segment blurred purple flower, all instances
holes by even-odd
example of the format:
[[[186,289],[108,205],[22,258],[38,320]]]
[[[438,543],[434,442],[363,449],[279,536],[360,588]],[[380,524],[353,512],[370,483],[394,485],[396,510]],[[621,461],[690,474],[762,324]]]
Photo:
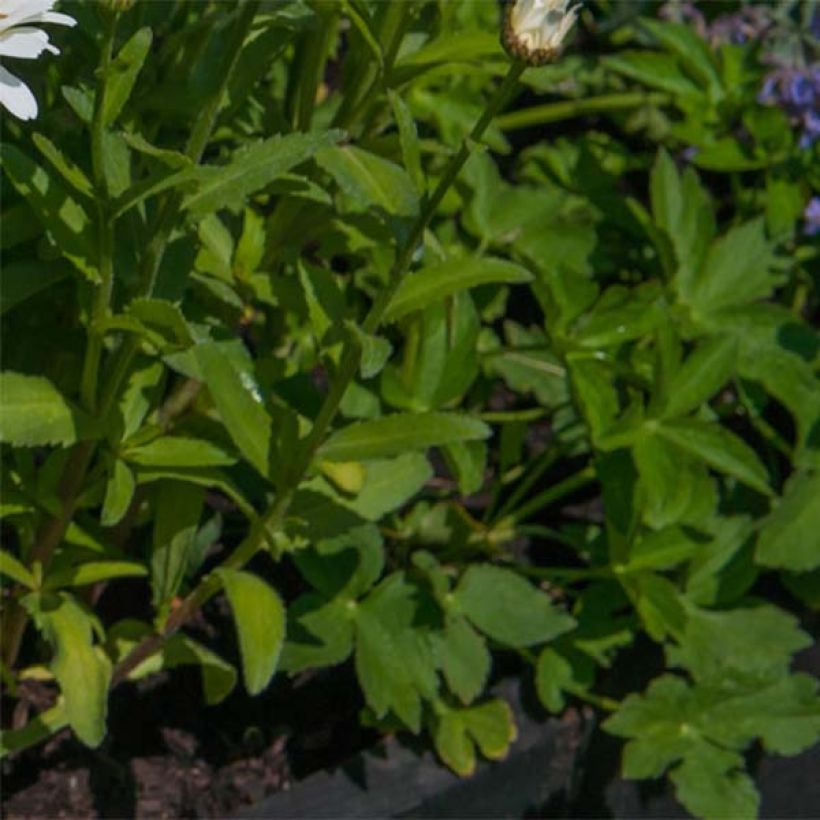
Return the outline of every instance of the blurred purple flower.
[[[804,233],[809,236],[813,236],[820,233],[820,196],[814,196],[809,202],[804,211],[804,221],[805,219]]]
[[[813,104],[815,97],[815,89],[814,84],[810,75],[806,74],[796,74],[792,79],[789,85],[788,91],[790,98],[790,102],[794,105],[800,107],[805,107]]]

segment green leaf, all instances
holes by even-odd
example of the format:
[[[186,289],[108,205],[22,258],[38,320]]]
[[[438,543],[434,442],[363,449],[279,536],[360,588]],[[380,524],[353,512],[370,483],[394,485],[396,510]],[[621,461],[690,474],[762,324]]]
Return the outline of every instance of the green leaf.
[[[667,417],[682,416],[698,408],[722,388],[731,377],[735,369],[737,357],[737,342],[732,336],[721,336],[701,343],[687,358],[680,369],[671,380],[667,388],[668,396],[663,413]]]
[[[191,330],[180,308],[175,304],[166,300],[151,298],[138,298],[131,301],[126,308],[127,315],[132,316],[150,328],[155,330],[167,339],[169,343],[187,347],[194,343],[194,338]]]
[[[59,683],[65,706],[65,712],[69,723],[81,741],[92,748],[98,746],[104,737],[108,690],[111,678],[111,665],[107,657],[92,644],[92,621],[75,600],[65,593],[39,595],[32,593],[21,600],[55,651],[49,667]]]
[[[676,796],[694,816],[717,820],[732,818],[738,820],[752,820],[758,816],[759,796],[753,780],[738,768],[742,763],[742,758],[738,755],[704,744],[698,755],[689,755],[669,776],[676,787]]]
[[[267,475],[272,434],[272,420],[262,404],[248,388],[230,360],[217,343],[203,343],[194,348],[195,359],[226,429],[241,452],[262,475]]]
[[[820,567],[820,473],[798,472],[789,479],[783,496],[763,522],[759,534],[755,557],[756,562],[765,566],[782,568],[797,571],[807,571]]]
[[[18,729],[5,729],[0,737],[0,760],[11,753],[24,750],[40,743],[55,735],[69,724],[63,703],[58,701],[58,704],[31,717],[25,725]]]
[[[285,607],[276,591],[255,575],[246,572],[222,567],[215,571],[222,583],[233,612],[239,640],[245,686],[249,694],[256,695],[265,689],[276,670],[285,635],[286,615]]]
[[[203,693],[207,704],[212,705],[219,703],[233,690],[237,677],[235,669],[220,657],[198,642],[183,634],[177,633],[165,640],[162,649],[162,667],[168,669],[184,665],[193,665],[201,668]]]
[[[112,469],[107,482],[100,521],[103,527],[111,527],[120,522],[131,504],[136,484],[134,476],[128,465],[120,458],[114,460]]]
[[[32,140],[41,153],[73,188],[79,195],[94,199],[93,185],[81,168],[76,165],[67,158],[54,143],[42,134],[36,133],[32,135]]]
[[[388,88],[387,95],[398,130],[403,162],[406,169],[418,193],[425,191],[426,183],[422,167],[421,150],[415,120],[408,106],[394,90]]]
[[[657,434],[685,451],[705,461],[710,467],[729,475],[765,495],[771,495],[767,472],[755,452],[738,436],[718,424],[694,419],[666,420],[652,428]]]
[[[204,489],[194,484],[163,479],[156,487],[155,515],[151,559],[151,573],[154,605],[158,607],[168,602],[179,591],[188,565],[204,503]]]
[[[6,174],[16,189],[26,200],[45,229],[51,234],[63,255],[70,260],[81,273],[94,283],[100,279],[96,264],[96,250],[93,225],[89,214],[54,178],[14,146],[4,142],[0,147],[0,159]]]
[[[365,333],[355,322],[345,322],[347,332],[352,336],[360,350],[360,372],[363,379],[369,379],[374,377],[382,371],[392,352],[393,348],[389,341],[382,337]]]
[[[100,581],[116,578],[127,577],[142,577],[148,574],[147,569],[142,564],[131,561],[90,561],[65,569],[57,570],[46,575],[43,585],[44,589],[56,589],[64,587],[80,587],[95,584]]]
[[[149,28],[143,27],[136,32],[123,46],[111,64],[106,78],[103,108],[103,122],[106,127],[115,121],[129,98],[150,49],[153,37],[152,32]]]
[[[367,703],[378,717],[382,717],[390,710],[414,732],[420,731],[421,703],[419,691],[414,681],[407,655],[400,640],[401,635],[410,631],[415,610],[412,587],[404,583],[401,574],[395,574],[387,579],[355,608],[356,639],[355,666]]]
[[[807,634],[800,630],[794,617],[772,605],[762,605],[754,608],[740,607],[727,611],[689,610],[679,648],[668,648],[668,657],[671,664],[685,667],[697,682],[728,686],[729,681],[736,680],[745,682],[754,687],[786,676],[794,653],[812,644]]]
[[[217,445],[207,440],[178,436],[161,436],[146,444],[123,450],[122,457],[129,462],[142,466],[153,467],[172,467],[185,468],[231,466],[236,462],[236,458]]]
[[[539,699],[549,711],[557,713],[563,709],[565,704],[564,691],[570,688],[575,680],[571,663],[552,648],[547,647],[540,653],[536,666],[536,689]]]
[[[183,207],[188,210],[194,219],[223,208],[239,210],[244,206],[246,197],[263,189],[284,173],[314,156],[320,149],[341,137],[340,131],[308,134],[298,133],[275,136],[237,151],[229,163],[222,166],[204,166],[196,170],[197,189],[184,200]],[[182,171],[187,175],[190,171]]]
[[[329,461],[344,461],[376,459],[402,454],[410,450],[422,450],[456,441],[467,441],[487,438],[490,434],[490,428],[480,420],[456,413],[422,413],[418,414],[395,414],[354,424],[333,433],[319,450],[319,457]]]
[[[468,731],[484,756],[491,760],[499,760],[505,757],[511,744],[518,735],[511,708],[506,701],[496,698],[476,706],[459,710]]]
[[[418,196],[406,171],[394,163],[370,152],[354,146],[326,146],[316,154],[316,162],[332,176],[340,188],[358,210],[376,209],[386,215],[405,217],[414,217],[418,210]]]
[[[449,687],[464,704],[469,704],[483,691],[491,668],[491,657],[485,642],[470,625],[465,618],[456,616],[447,618],[446,626],[436,644],[439,664]]]
[[[506,756],[511,742],[515,739],[517,731],[509,705],[501,699],[493,699],[477,706],[460,709],[448,709],[439,717],[434,734],[436,749],[443,761],[460,776],[470,776],[475,770],[475,744],[479,747],[483,755],[492,760],[499,760]]]
[[[694,282],[691,295],[687,295],[686,299],[699,313],[710,314],[726,307],[730,307],[768,297],[782,281],[782,276],[773,272],[775,258],[770,244],[765,235],[764,219],[761,217],[731,230],[711,244],[703,268]]]
[[[34,577],[31,573],[20,561],[5,550],[0,549],[0,574],[4,575],[21,585],[30,589],[34,589],[37,585]]]
[[[307,669],[334,665],[342,662],[349,656],[353,648],[354,627],[349,599],[343,597],[327,602],[323,597],[311,593],[300,598],[288,608],[288,639],[284,646],[281,661],[281,668],[292,675]]]
[[[2,275],[2,288],[0,288],[0,317],[61,281],[71,274],[71,266],[65,261],[45,262],[33,259],[22,259],[14,261],[4,260]],[[4,233],[13,231],[4,223]],[[2,219],[6,219],[5,212]]]
[[[507,261],[490,257],[469,257],[465,258],[454,258],[407,275],[402,281],[387,309],[384,319],[389,322],[438,302],[455,293],[489,283],[502,284],[523,283],[532,281],[532,275],[523,267]]]
[[[469,777],[474,773],[476,762],[475,747],[467,732],[466,726],[457,710],[448,710],[439,718],[434,731],[433,738],[436,750],[444,763],[455,772],[464,777]]]
[[[451,471],[458,481],[460,493],[465,496],[478,492],[484,484],[488,453],[486,443],[478,441],[479,442],[457,442],[446,445],[442,452]]]
[[[465,572],[453,594],[458,611],[464,613],[477,628],[493,639],[510,646],[519,647],[546,642],[571,629],[576,623],[570,616],[554,608],[549,597],[511,570],[487,565],[473,565]]]
[[[632,448],[634,462],[640,476],[640,481],[643,519],[650,526],[657,529],[688,520],[704,501],[713,509],[717,501],[706,467],[699,459],[681,451],[679,447],[656,435],[647,435],[644,427],[642,433]]]
[[[33,447],[51,445],[69,446],[79,439],[88,425],[86,417],[71,405],[47,378],[10,372],[2,372],[0,376],[0,440],[21,447]]]
[[[212,705],[220,702],[233,690],[237,677],[235,669],[220,657],[193,639],[181,633],[176,633],[164,639],[159,650],[132,669],[127,680],[135,681],[158,672],[188,665],[197,666],[201,669],[203,692],[207,704]],[[149,624],[130,619],[117,622],[110,628],[107,638],[109,646],[113,647],[115,660],[120,660],[128,654],[145,638],[151,635],[153,631]]]
[[[421,453],[409,452],[394,458],[369,461],[365,463],[365,483],[355,498],[346,501],[346,506],[366,519],[372,521],[378,521],[388,513],[397,510],[421,490],[425,483],[432,477],[433,472],[427,457]]]

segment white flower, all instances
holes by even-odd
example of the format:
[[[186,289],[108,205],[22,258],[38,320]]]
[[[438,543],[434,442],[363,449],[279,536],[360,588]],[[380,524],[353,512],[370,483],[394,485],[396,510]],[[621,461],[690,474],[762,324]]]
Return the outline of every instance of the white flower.
[[[555,58],[560,51],[564,39],[576,20],[579,6],[568,8],[570,0],[514,0],[508,3],[504,24],[503,39],[505,47],[514,56],[534,65],[544,64]]]
[[[70,16],[52,11],[56,0],[0,0],[0,58],[37,59],[45,50],[58,55],[59,51],[50,41],[46,32],[31,25],[38,23],[52,23],[74,27],[76,20]],[[37,116],[38,108],[36,99],[26,84],[0,64],[0,104],[15,116],[23,120],[31,120]]]

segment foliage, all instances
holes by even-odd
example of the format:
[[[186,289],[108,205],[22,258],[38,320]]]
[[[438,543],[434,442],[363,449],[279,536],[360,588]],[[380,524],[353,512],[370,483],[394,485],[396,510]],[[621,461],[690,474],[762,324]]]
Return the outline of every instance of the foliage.
[[[684,806],[698,816],[755,816],[759,799],[743,755],[757,742],[770,753],[793,755],[820,739],[820,700],[815,679],[791,669],[794,654],[809,645],[820,580],[820,391],[817,384],[817,246],[802,229],[802,208],[820,189],[819,144],[801,140],[788,112],[757,98],[768,71],[760,41],[709,43],[687,22],[658,20],[649,4],[589,4],[578,43],[554,64],[509,75],[492,3],[287,0],[278,4],[140,3],[123,12],[81,3],[59,61],[34,67],[45,112],[33,126],[3,121],[2,454],[4,685],[10,699],[27,676],[52,682],[56,704],[26,727],[4,733],[4,754],[24,747],[67,725],[90,747],[102,742],[109,688],[180,664],[200,666],[206,703],[224,699],[239,677],[230,664],[184,631],[193,616],[223,593],[233,614],[243,683],[252,696],[277,675],[351,663],[361,684],[364,720],[386,731],[425,732],[445,764],[467,776],[479,756],[502,758],[516,735],[510,707],[488,694],[498,656],[515,659],[551,712],[578,698],[612,710],[604,728],[625,739],[623,773],[635,779],[669,775]],[[127,579],[150,588],[151,608],[111,617],[98,605]],[[518,101],[487,127],[484,151],[466,136],[487,106],[502,104],[512,88]],[[631,646],[648,654],[618,690],[607,673]]]

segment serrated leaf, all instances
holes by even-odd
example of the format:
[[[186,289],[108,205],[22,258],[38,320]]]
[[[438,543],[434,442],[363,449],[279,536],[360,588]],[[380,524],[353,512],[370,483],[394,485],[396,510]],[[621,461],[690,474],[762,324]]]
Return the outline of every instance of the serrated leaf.
[[[520,647],[548,641],[572,628],[575,622],[570,616],[553,607],[549,597],[511,570],[487,565],[473,565],[465,572],[453,594],[459,611],[465,614],[476,627],[491,638],[509,646]]]
[[[687,452],[701,459],[711,467],[721,472],[734,477],[743,483],[765,495],[771,495],[772,491],[768,484],[768,474],[755,452],[742,439],[719,424],[693,419],[665,420],[652,428],[656,433]]]
[[[215,571],[223,585],[232,609],[239,641],[245,687],[249,694],[256,695],[265,689],[276,670],[285,635],[286,617],[285,607],[276,591],[261,579],[251,573],[222,567]]]
[[[149,28],[143,27],[136,32],[123,46],[111,63],[106,80],[103,107],[103,123],[107,126],[115,121],[129,98],[152,44],[153,34]]]
[[[682,763],[671,772],[670,778],[676,787],[676,796],[693,815],[710,820],[724,820],[729,817],[735,820],[752,820],[758,816],[759,796],[753,780],[738,768],[743,765],[741,756],[704,743],[698,754],[689,754]]]
[[[413,217],[418,211],[418,196],[406,171],[398,165],[376,154],[351,145],[323,147],[316,155],[316,162],[333,177],[339,187],[355,206],[356,210],[376,209],[384,214],[402,217]]]
[[[767,297],[782,280],[782,276],[773,272],[774,256],[771,244],[765,236],[764,219],[761,217],[731,230],[726,234],[713,242],[709,249],[702,270],[693,283],[692,293],[687,298],[699,312],[707,314],[729,307]]]
[[[36,133],[32,135],[32,140],[41,153],[73,188],[80,195],[90,198],[94,198],[94,190],[91,182],[81,168],[76,165],[67,158],[54,143],[42,134]]]
[[[412,588],[407,585],[399,574],[395,574],[381,584],[355,609],[356,638],[355,667],[367,701],[378,717],[382,717],[390,710],[414,732],[419,732],[421,717],[421,699],[398,639],[401,634],[410,630],[415,610]]]
[[[196,362],[208,387],[221,418],[229,434],[241,452],[262,475],[267,475],[268,471],[273,421],[262,404],[250,391],[229,359],[216,343],[205,343],[196,346],[193,350]]]
[[[96,250],[92,220],[88,213],[54,177],[8,142],[0,145],[0,159],[5,172],[16,189],[26,200],[43,226],[53,237],[60,250],[86,278],[95,283],[100,280],[96,264]]]
[[[196,170],[197,189],[184,200],[183,207],[190,212],[194,219],[223,208],[239,210],[244,206],[246,197],[263,189],[281,175],[312,157],[322,148],[341,137],[340,131],[319,133],[278,135],[242,149],[236,153],[230,162],[222,166],[204,166]]]
[[[724,386],[734,372],[737,356],[737,342],[730,336],[721,336],[701,343],[687,358],[680,369],[668,383],[668,396],[663,413],[666,417],[682,416],[698,408]]]
[[[83,414],[71,405],[47,378],[3,371],[0,375],[0,440],[21,447],[32,447],[50,445],[71,445],[81,437],[82,430],[87,424]]]
[[[820,567],[820,473],[801,472],[792,476],[786,486],[784,494],[770,514],[764,519],[759,533],[755,559],[759,564],[797,571],[807,571]]]
[[[65,593],[40,595],[30,593],[22,602],[55,650],[50,667],[59,684],[64,701],[66,716],[72,728],[82,742],[91,747],[97,747],[104,737],[108,690],[111,678],[111,664],[105,655],[94,647],[92,639],[92,622],[75,600]]]
[[[728,611],[690,610],[687,614],[686,625],[680,640],[680,646],[668,648],[669,663],[686,668],[696,681],[704,683],[726,684],[733,679],[748,681],[752,686],[786,676],[793,654],[811,644],[809,636],[799,629],[795,617],[772,605],[763,605],[752,608],[739,607]]]
[[[551,712],[559,712],[564,708],[565,702],[564,692],[572,685],[574,678],[572,666],[564,657],[551,648],[547,647],[540,653],[536,665],[536,690],[541,703]]]
[[[485,284],[509,284],[531,282],[533,277],[525,268],[505,260],[488,257],[469,257],[465,258],[454,258],[407,275],[402,281],[391,301],[384,316],[386,322],[394,321],[412,312],[421,310],[455,293]]]

